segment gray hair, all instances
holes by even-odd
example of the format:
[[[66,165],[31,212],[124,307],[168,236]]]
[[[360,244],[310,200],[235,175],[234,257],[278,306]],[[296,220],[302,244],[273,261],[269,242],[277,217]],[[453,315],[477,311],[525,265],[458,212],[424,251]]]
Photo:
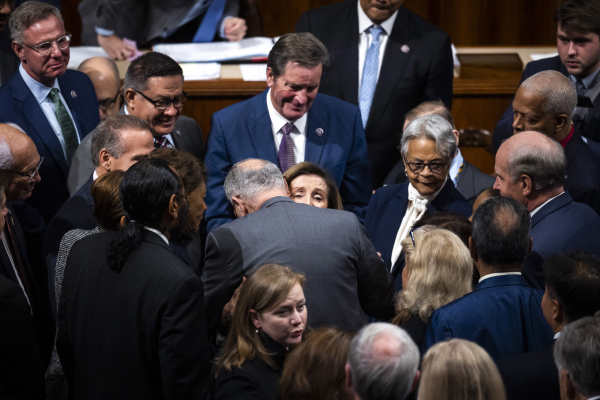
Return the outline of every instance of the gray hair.
[[[529,176],[533,182],[533,186],[536,191],[547,192],[555,189],[563,185],[566,175],[567,163],[565,153],[560,143],[544,136],[545,142],[537,141],[533,141],[529,144],[525,146],[514,146],[508,157],[507,164],[507,171],[512,183],[516,183],[522,174]]]
[[[569,324],[564,328],[556,342],[554,348],[554,357],[558,370],[564,369],[568,372],[577,391],[588,398],[600,395],[600,319],[597,317],[585,317],[581,319]]]
[[[419,365],[420,357],[419,349],[406,331],[399,327],[388,323],[372,323],[362,328],[351,342],[348,354],[348,360],[352,376],[353,387],[355,391],[362,400],[397,399],[404,399],[410,392]],[[387,354],[383,355],[373,351],[374,343],[381,335],[391,336],[398,346],[395,354]]]
[[[224,189],[229,202],[234,196],[238,196],[243,200],[250,203],[254,203],[257,195],[272,189],[277,188],[285,189],[286,185],[282,173],[276,165],[266,160],[254,159],[245,159],[235,164],[231,169],[227,175],[224,184]],[[249,162],[256,165],[244,165]]]
[[[11,15],[9,21],[9,28],[11,39],[22,45],[24,44],[24,32],[37,22],[45,20],[53,15],[58,18],[64,27],[64,22],[60,11],[55,7],[49,4],[37,1],[27,1],[16,8]]]
[[[430,114],[416,118],[407,126],[402,135],[400,149],[402,157],[406,159],[410,141],[422,138],[435,141],[437,150],[444,158],[446,161],[450,161],[456,153],[457,148],[456,139],[453,133],[453,129],[451,124],[443,118],[434,114]]]
[[[151,132],[150,125],[145,121],[137,117],[129,115],[115,115],[107,118],[100,123],[91,133],[91,144],[90,148],[92,161],[97,168],[100,164],[99,152],[104,148],[114,158],[120,158],[127,149],[122,137],[124,131],[130,130],[141,131],[146,130]]]
[[[556,117],[562,114],[566,114],[570,122],[577,104],[577,92],[575,87],[571,80],[558,71],[547,70],[538,73],[530,77],[522,82],[519,89],[541,96],[544,100],[542,110],[546,116]]]
[[[6,170],[13,169],[15,165],[15,159],[13,154],[7,142],[0,138],[0,169]],[[10,123],[3,123],[3,124],[11,127],[25,134],[25,131],[18,125],[14,123],[8,122]]]
[[[289,62],[296,63],[304,67],[315,67],[319,65],[326,66],[329,61],[329,54],[326,47],[313,34],[306,32],[301,33],[291,33],[282,35],[272,48],[268,56],[267,67],[270,67],[273,72],[275,79],[284,74],[287,66]]]

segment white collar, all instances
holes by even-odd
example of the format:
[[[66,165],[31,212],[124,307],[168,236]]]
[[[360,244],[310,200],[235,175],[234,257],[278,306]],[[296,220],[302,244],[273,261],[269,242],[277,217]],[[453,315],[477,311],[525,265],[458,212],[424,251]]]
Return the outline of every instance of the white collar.
[[[418,196],[416,197],[422,198],[427,200],[427,204],[431,203],[443,189],[448,180],[448,176],[447,174],[444,182],[438,191],[428,196],[421,196],[416,189],[409,180],[409,192],[414,191]]]
[[[304,133],[306,129],[307,117],[308,112],[306,113],[300,118],[292,122],[288,120],[279,114],[272,103],[271,96],[271,87],[267,94],[267,106],[272,125],[274,132],[278,132],[288,123],[292,123],[296,128],[300,134]]]
[[[479,279],[478,283],[480,283],[485,280],[489,278],[501,276],[510,275],[522,275],[521,272],[505,272],[503,273],[495,273],[489,274],[484,276]]]
[[[364,11],[360,5],[360,0],[357,3],[358,9],[359,31],[359,35],[375,24],[371,21]],[[395,20],[398,14],[398,10],[391,16],[385,21],[379,24],[383,29],[387,35],[391,34]]]
[[[561,331],[557,332],[554,336],[554,339],[558,339],[560,337],[561,333]]]
[[[536,213],[544,206],[551,201],[558,197],[564,193],[564,191],[562,192],[556,196],[553,197],[549,199],[545,202],[531,211],[530,216],[533,217],[535,213]]]
[[[92,176],[94,182],[95,181],[99,178],[97,177],[99,177],[96,170],[95,169]]]
[[[56,78],[52,87],[48,87],[42,84],[31,77],[25,70],[21,64],[19,67],[19,71],[24,81],[40,105],[47,97],[50,92],[52,88],[56,88],[60,91],[60,87]]]
[[[164,240],[167,245],[169,245],[169,240],[159,231],[153,228],[152,228],[145,226],[144,225],[144,229],[145,229],[154,233],[155,233]]]

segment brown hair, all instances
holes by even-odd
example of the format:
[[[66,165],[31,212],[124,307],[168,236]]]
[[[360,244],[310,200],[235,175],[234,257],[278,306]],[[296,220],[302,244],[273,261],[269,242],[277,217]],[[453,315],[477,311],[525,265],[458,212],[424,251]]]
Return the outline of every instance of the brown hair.
[[[120,170],[116,170],[105,173],[94,181],[91,188],[91,193],[94,204],[94,213],[99,223],[100,227],[106,230],[117,231],[120,227],[120,222],[123,215],[124,215],[119,196],[119,187],[123,177],[124,172]]]
[[[46,3],[38,1],[26,1],[15,9],[10,16],[9,21],[9,31],[12,39],[21,45],[24,45],[24,32],[37,22],[43,21],[54,15],[61,23],[64,28],[64,22],[60,12],[56,7]]]
[[[295,273],[288,267],[275,264],[266,264],[259,268],[249,276],[242,286],[232,320],[232,326],[221,357],[216,360],[216,369],[217,373],[223,368],[230,372],[233,367],[240,367],[245,361],[258,358],[274,369],[278,368],[264,347],[251,319],[250,309],[259,314],[271,310],[284,300],[296,284],[304,285],[305,279],[304,275]]]
[[[282,400],[340,400],[350,398],[344,390],[345,380],[345,365],[347,361],[349,347],[354,335],[336,328],[320,328],[308,334],[306,338],[290,353],[286,359],[281,379],[280,379],[277,399]]]
[[[316,175],[322,178],[325,182],[328,190],[328,194],[327,198],[328,202],[328,208],[332,209],[343,210],[342,200],[336,185],[335,181],[328,172],[316,165],[310,162],[301,162],[288,169],[283,175],[291,191],[291,183],[298,177],[304,175]]]
[[[313,34],[306,32],[301,33],[290,33],[282,35],[272,48],[268,56],[267,67],[270,67],[273,72],[275,79],[284,74],[289,62],[296,63],[304,67],[315,67],[319,65],[326,66],[329,60],[329,55],[325,46]]]
[[[600,36],[600,3],[596,0],[568,0],[558,5],[554,15],[555,22],[565,31],[574,31],[580,33],[594,33]]]
[[[149,155],[149,159],[160,159],[165,161],[173,167],[182,180],[186,194],[190,193],[200,186],[202,183],[206,183],[207,177],[207,171],[203,163],[189,152],[180,151],[174,148],[160,148],[152,151]]]
[[[408,112],[405,116],[405,120],[411,121],[419,117],[426,115],[437,115],[449,122],[453,130],[456,129],[453,117],[451,113],[442,101],[428,101],[420,104]]]

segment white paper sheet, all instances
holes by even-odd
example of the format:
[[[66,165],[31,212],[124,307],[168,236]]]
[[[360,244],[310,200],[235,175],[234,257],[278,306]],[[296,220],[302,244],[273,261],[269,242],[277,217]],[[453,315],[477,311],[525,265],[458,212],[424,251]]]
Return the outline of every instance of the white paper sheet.
[[[553,53],[535,54],[530,54],[531,59],[534,61],[536,61],[542,59],[554,57],[558,55],[557,51]]]
[[[251,57],[267,57],[273,45],[273,39],[264,37],[254,37],[235,42],[192,43],[190,44],[163,44],[154,46],[153,51],[164,53],[180,63],[199,62],[216,62],[241,59]]]
[[[240,64],[240,68],[243,80],[246,81],[266,81],[266,73],[267,63],[263,64]]]
[[[89,46],[75,46],[70,48],[70,59],[68,65],[68,69],[78,69],[81,63],[86,60],[93,57],[109,57],[107,53],[101,47]]]
[[[183,73],[185,80],[203,80],[216,79],[220,78],[221,70],[221,64],[217,63],[180,63]]]

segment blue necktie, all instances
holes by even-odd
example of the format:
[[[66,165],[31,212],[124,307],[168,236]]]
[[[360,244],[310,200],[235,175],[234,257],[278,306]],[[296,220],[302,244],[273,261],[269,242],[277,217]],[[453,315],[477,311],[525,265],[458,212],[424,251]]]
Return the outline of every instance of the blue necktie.
[[[193,43],[201,43],[212,42],[217,29],[217,25],[221,19],[226,4],[226,0],[212,0],[198,29],[193,39]]]
[[[359,106],[363,123],[363,127],[366,127],[367,122],[373,98],[377,83],[377,77],[379,62],[379,56],[380,44],[379,37],[383,30],[382,30],[381,26],[375,25],[369,28],[372,38],[371,46],[368,48],[363,69],[359,99]]]

